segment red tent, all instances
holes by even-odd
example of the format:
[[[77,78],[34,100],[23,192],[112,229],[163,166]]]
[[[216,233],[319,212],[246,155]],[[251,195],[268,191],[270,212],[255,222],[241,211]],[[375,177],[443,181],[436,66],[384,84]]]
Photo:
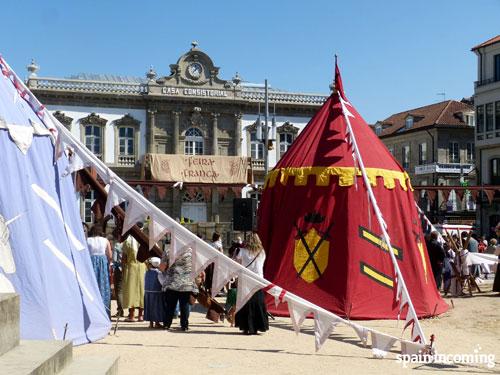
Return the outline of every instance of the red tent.
[[[349,137],[339,97],[345,98],[340,77],[335,80],[338,91],[331,95],[267,177],[259,212],[259,234],[267,253],[265,277],[272,282],[336,314],[354,319],[396,319],[399,310],[395,300],[394,269],[363,180]],[[349,118],[374,194],[386,223],[393,249],[418,317],[440,315],[448,308],[437,291],[429,261],[409,178],[407,174],[354,108],[348,103]],[[267,305],[274,314],[288,314],[286,306],[281,305],[275,308],[274,300]]]

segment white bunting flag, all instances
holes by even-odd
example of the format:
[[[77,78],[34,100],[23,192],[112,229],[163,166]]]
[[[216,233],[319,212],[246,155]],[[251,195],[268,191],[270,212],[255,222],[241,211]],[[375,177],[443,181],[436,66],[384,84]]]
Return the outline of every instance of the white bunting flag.
[[[107,199],[105,207],[104,216],[106,216],[110,214],[113,207],[117,206],[121,203],[126,201],[126,193],[118,184],[113,181],[112,180],[109,186]]]
[[[288,299],[287,300],[289,312],[292,322],[292,324],[297,335],[300,331],[300,328],[304,320],[308,314],[314,311],[311,307],[303,304],[299,302]]]
[[[221,291],[224,286],[231,278],[237,274],[237,271],[232,263],[231,259],[224,256],[219,256],[215,259],[214,266],[214,270],[212,282],[212,287],[211,291],[213,298]]]
[[[196,243],[196,245],[193,249],[192,256],[192,277],[194,278],[198,276],[209,264],[215,261],[217,254],[211,251],[210,246],[205,243]]]
[[[149,234],[149,249],[153,248],[158,241],[169,231],[170,227],[171,226],[165,225],[164,220],[161,219],[154,214],[150,215],[150,224],[148,228]]]
[[[372,331],[371,333],[372,343],[372,348],[373,356],[377,358],[384,358],[391,349],[395,343],[398,339],[394,337],[380,333]]]
[[[336,326],[341,322],[340,318],[337,319],[328,314],[318,311],[314,312],[315,326],[315,345],[316,351],[318,351],[333,331]]]
[[[32,143],[34,130],[32,126],[14,125],[7,123],[6,127],[8,131],[11,138],[22,153],[26,155],[28,150]]]
[[[368,343],[368,337],[370,330],[365,327],[359,325],[351,322],[351,327],[353,328],[360,339],[364,347],[365,346],[366,347]]]
[[[148,215],[148,209],[142,205],[139,201],[135,199],[131,199],[126,210],[123,226],[122,234],[124,234],[138,222],[144,221]]]
[[[265,284],[256,279],[252,276],[248,274],[247,270],[240,270],[238,273],[237,302],[236,300],[236,312],[239,311],[254,294],[256,292],[260,289],[266,286]]]
[[[425,345],[417,343],[411,342],[405,340],[401,340],[401,354],[412,355],[418,355],[423,353],[425,349]]]
[[[190,232],[185,232],[188,230],[183,230],[179,229],[173,229],[171,232],[171,245],[169,253],[169,263],[173,264],[175,261],[182,253],[186,248],[190,248],[195,249],[196,247],[196,240],[192,237]]]

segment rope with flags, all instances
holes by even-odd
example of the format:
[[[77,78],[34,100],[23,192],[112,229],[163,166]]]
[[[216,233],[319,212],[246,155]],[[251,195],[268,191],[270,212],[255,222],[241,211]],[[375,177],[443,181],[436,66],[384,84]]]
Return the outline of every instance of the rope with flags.
[[[349,117],[355,117],[346,107],[351,105],[345,97],[339,68],[336,60],[335,65],[335,87],[342,109],[343,116],[345,120],[347,128],[346,132],[349,139],[348,144],[352,147],[353,151],[354,162],[359,166],[368,194],[369,200],[373,208],[382,232],[382,238],[389,251],[394,269],[396,288],[395,301],[399,303],[399,316],[405,307],[407,307],[407,316],[403,330],[411,326],[411,333],[412,341],[426,344],[425,336],[419,322],[400,269],[398,265],[387,229],[387,225],[383,217],[372,189],[356,139]]]

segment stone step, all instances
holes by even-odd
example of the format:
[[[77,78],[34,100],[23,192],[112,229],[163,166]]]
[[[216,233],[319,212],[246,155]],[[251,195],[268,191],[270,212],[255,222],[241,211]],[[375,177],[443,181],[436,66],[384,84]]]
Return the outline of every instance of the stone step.
[[[50,341],[28,340],[21,340],[19,344],[11,350],[0,357],[0,373],[7,375],[41,375],[56,374],[62,371],[72,360],[72,343],[68,341],[62,341],[56,340]]]
[[[15,294],[0,294],[0,356],[13,348],[19,344],[20,336],[19,318],[20,314],[19,305],[19,296]]]
[[[59,374],[64,375],[114,375],[118,374],[118,365],[119,357],[103,356],[82,356],[73,359],[72,363],[71,363]]]

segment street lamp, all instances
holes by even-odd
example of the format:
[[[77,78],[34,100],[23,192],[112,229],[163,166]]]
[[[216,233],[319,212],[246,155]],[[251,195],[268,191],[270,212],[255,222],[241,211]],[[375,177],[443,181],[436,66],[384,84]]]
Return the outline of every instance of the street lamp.
[[[264,150],[263,148],[264,158],[264,168],[265,176],[267,176],[269,169],[269,150],[273,150],[273,143],[275,140],[276,129],[275,110],[273,114],[271,133],[270,135],[269,129],[268,122],[269,114],[269,103],[268,86],[268,82],[265,78],[265,87],[264,102],[265,106],[264,117],[264,124],[262,124],[260,110],[260,102],[259,107],[257,122],[256,137],[258,141],[264,144]]]

